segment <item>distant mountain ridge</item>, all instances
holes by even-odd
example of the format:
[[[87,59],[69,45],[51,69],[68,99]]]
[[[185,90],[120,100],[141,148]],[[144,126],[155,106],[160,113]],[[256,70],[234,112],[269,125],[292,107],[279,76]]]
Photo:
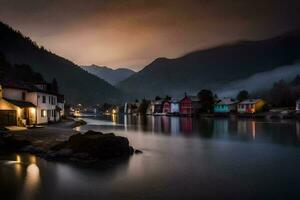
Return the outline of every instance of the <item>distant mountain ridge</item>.
[[[32,41],[27,37],[23,36],[20,32],[14,30],[4,23],[0,22],[0,50],[12,64],[26,64],[31,66],[33,70],[43,75],[46,80],[50,81],[54,78],[56,78],[60,87],[60,92],[65,95],[66,100],[70,103],[75,104],[80,103],[89,105],[106,102],[118,102],[122,100],[123,96],[122,92],[103,80],[93,75],[88,73],[72,62],[64,58],[54,54],[37,45],[36,43]]]
[[[300,58],[300,31],[295,31],[276,37],[269,39],[257,41],[244,41],[217,47],[205,50],[196,51],[175,59],[161,58],[156,59],[142,70],[123,81],[116,86],[126,92],[139,97],[149,97],[153,98],[157,95],[183,96],[184,92],[195,93],[204,88],[215,90],[233,81],[244,79],[258,73],[269,71],[281,66],[287,66],[292,64]]]
[[[92,65],[90,66],[81,66],[81,68],[94,75],[106,81],[112,85],[115,85],[124,80],[128,78],[132,75],[136,73],[132,70],[125,68],[112,69],[105,66],[102,66]]]

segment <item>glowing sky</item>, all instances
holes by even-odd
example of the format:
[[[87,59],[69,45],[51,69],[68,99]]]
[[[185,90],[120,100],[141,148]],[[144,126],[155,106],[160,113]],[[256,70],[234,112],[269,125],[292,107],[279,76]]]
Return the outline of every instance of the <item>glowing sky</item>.
[[[115,68],[126,66],[138,70],[158,57],[167,57],[172,58],[180,56],[192,51],[243,39],[261,39],[274,36],[296,28],[300,28],[299,12],[300,4],[298,0],[0,0],[0,19],[14,28],[19,30],[48,49],[81,65],[88,65],[92,64],[105,65]]]

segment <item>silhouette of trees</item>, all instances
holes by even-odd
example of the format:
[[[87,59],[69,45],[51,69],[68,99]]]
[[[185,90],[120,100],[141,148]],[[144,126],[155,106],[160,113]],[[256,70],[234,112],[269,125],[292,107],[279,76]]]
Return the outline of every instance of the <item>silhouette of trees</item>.
[[[239,92],[236,98],[238,101],[242,101],[249,98],[250,96],[248,91],[247,90],[243,90]]]
[[[198,97],[200,101],[201,107],[201,112],[207,113],[211,113],[213,110],[214,101],[214,97],[212,91],[205,89],[204,89],[200,91],[197,96],[198,96]]]
[[[267,97],[267,101],[276,107],[283,107],[294,106],[295,102],[295,97],[289,85],[286,81],[282,80],[279,81],[275,83],[274,84]]]

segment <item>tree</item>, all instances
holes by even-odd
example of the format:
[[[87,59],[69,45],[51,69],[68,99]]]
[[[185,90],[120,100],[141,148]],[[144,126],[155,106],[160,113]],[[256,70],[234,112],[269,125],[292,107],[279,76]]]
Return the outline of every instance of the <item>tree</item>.
[[[167,95],[166,94],[165,100],[171,100],[171,97]]]
[[[292,80],[291,85],[294,86],[299,86],[300,84],[300,76],[298,75]]]
[[[197,96],[198,96],[198,97],[200,101],[201,107],[201,111],[207,113],[208,113],[212,112],[214,103],[214,99],[212,91],[205,89],[204,89],[200,91]]]
[[[157,101],[161,100],[161,97],[160,96],[156,96],[155,99]]]
[[[249,98],[250,96],[248,91],[247,90],[243,90],[239,92],[236,98],[238,101],[244,101],[244,100]]]
[[[283,80],[279,80],[281,81],[275,83],[269,93],[268,98],[267,100],[274,106],[278,107],[293,106],[294,106],[295,102],[294,95],[288,84]]]
[[[58,88],[58,84],[56,78],[53,78],[52,83],[52,91],[56,93],[58,93],[59,89]]]

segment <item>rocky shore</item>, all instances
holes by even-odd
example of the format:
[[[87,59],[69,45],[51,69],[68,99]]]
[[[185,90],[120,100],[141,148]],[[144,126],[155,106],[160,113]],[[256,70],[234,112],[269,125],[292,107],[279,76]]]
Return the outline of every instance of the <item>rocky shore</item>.
[[[43,158],[48,160],[61,161],[67,161],[83,163],[95,163],[95,162],[129,157],[135,153],[141,153],[141,150],[136,150],[130,145],[128,140],[126,137],[118,136],[112,133],[107,133],[95,132],[90,130],[85,133],[81,133],[68,128],[49,127],[43,129],[23,131],[19,132],[9,132],[0,135],[0,153],[29,153]],[[74,127],[74,122],[63,126],[70,127]],[[58,132],[61,131],[61,134]]]

